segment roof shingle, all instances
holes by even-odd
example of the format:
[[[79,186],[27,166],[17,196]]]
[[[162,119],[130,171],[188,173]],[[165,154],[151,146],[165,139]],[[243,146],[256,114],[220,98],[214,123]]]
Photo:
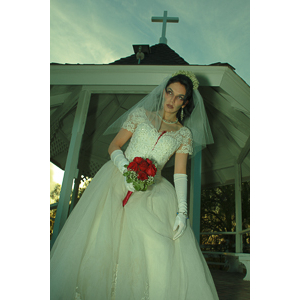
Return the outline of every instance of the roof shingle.
[[[141,60],[140,64],[147,65],[189,65],[189,63],[187,62],[166,44],[157,44],[150,47],[150,52],[149,54],[145,53],[145,56],[143,60]],[[128,65],[134,65],[138,64],[138,61],[135,54],[132,54],[132,55],[115,61],[109,64]]]

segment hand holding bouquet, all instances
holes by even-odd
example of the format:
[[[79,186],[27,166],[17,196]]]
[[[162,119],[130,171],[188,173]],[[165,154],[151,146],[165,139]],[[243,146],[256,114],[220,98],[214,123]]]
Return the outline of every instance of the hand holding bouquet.
[[[122,174],[126,177],[126,181],[129,183],[133,183],[135,190],[140,191],[146,191],[148,187],[154,183],[154,176],[156,175],[157,169],[155,163],[154,163],[149,159],[148,158],[144,159],[140,157],[135,157],[133,161],[127,165],[124,166],[128,169]],[[129,191],[123,201],[123,205],[124,207],[128,200],[132,193],[133,192]]]

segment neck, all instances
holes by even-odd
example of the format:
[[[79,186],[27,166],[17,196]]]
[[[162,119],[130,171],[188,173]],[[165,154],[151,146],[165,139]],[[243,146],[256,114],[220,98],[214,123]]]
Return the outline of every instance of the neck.
[[[168,121],[173,122],[177,119],[176,114],[177,113],[170,113],[164,112],[163,117],[164,120]]]

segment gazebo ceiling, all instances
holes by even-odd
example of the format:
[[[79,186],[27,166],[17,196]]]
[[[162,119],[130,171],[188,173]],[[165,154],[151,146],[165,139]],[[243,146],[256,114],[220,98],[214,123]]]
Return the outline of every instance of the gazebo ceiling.
[[[104,130],[122,114],[140,100],[164,79],[168,75],[180,69],[188,70],[194,72],[200,83],[199,91],[202,95],[215,142],[204,149],[202,159],[202,186],[219,186],[234,183],[235,174],[234,169],[235,163],[243,161],[242,166],[242,177],[243,181],[250,179],[250,88],[234,71],[230,65],[194,66],[188,66],[118,65],[64,65],[52,64],[50,68],[51,79],[50,102],[51,125],[50,130],[50,140],[51,146],[50,161],[64,170],[66,161],[79,94],[82,90],[87,89],[91,92],[91,99],[80,152],[79,165],[80,172],[85,176],[93,177],[100,167],[110,159],[107,150],[113,136],[102,136]]]

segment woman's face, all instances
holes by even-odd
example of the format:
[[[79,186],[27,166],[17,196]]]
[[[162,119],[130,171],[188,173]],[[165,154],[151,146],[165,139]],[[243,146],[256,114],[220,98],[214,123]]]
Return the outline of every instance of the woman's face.
[[[185,93],[186,95],[186,90],[185,86],[178,82],[176,82],[170,84],[165,91],[165,99],[164,108],[165,112],[172,113],[177,113],[178,110],[186,105],[187,104],[183,105],[184,99]]]

